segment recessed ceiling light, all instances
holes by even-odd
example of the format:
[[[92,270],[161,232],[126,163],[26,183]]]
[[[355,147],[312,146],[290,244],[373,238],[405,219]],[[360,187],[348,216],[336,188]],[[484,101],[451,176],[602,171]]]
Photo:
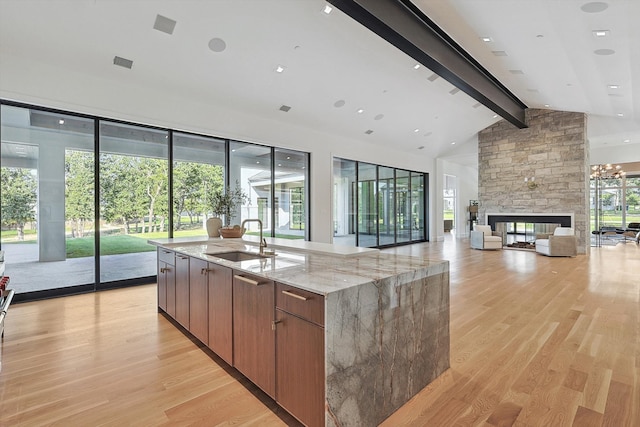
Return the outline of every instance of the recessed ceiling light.
[[[428,80],[432,82],[436,80],[439,76],[438,75],[434,73],[435,74],[432,74],[429,78],[428,76]]]
[[[420,64],[416,64],[412,67],[417,70],[418,69],[420,68]]]
[[[607,9],[608,8],[608,4],[604,2],[590,2],[581,6],[581,10],[587,13],[598,13],[603,11]]]
[[[290,111],[291,107],[286,105],[282,105],[279,109],[281,111],[286,112]]]
[[[448,92],[452,95],[454,95],[460,91],[460,89],[459,88],[455,88],[450,91]]]
[[[65,120],[63,119],[61,119],[57,122],[61,125],[63,125],[65,122]]]
[[[626,139],[622,142],[626,143],[630,143],[630,139]]]
[[[302,166],[301,170],[302,169],[306,169],[306,166]]]
[[[417,127],[415,130],[414,128],[414,133],[420,132],[419,131],[419,130]]]
[[[595,37],[599,38],[608,36],[610,32],[609,30],[593,30],[592,33]]]
[[[369,135],[373,133],[373,130],[370,130],[370,129],[364,132],[364,133]]]
[[[607,88],[612,89],[619,89],[620,87],[620,85],[612,84],[607,86],[609,87]]]
[[[550,104],[544,104],[545,107],[548,108],[550,107]]]
[[[323,10],[324,13],[326,14],[330,14],[332,12],[333,8],[329,5],[325,5],[324,9]]]
[[[289,160],[292,158],[289,156],[287,156],[286,159]]]
[[[358,109],[357,112],[359,114],[361,114],[365,111],[362,109]]]
[[[622,113],[617,113],[618,118],[619,117],[623,117],[625,115]]]
[[[490,37],[484,36],[486,37],[480,37],[480,39],[484,42],[490,42],[492,41],[491,37]]]
[[[334,107],[339,108],[344,106],[346,102],[343,100],[339,100],[334,103]]]
[[[260,164],[260,161],[256,161],[256,164]]]
[[[278,167],[281,167],[282,165],[283,164],[278,164]]]
[[[218,53],[223,52],[226,48],[226,43],[223,39],[219,38],[213,38],[209,41],[208,45],[209,49],[214,52]]]
[[[278,73],[282,73],[285,69],[283,66],[279,65],[278,65],[275,71]]]
[[[615,54],[615,51],[611,49],[598,49],[594,51],[594,54],[604,56],[612,55]]]
[[[454,141],[450,143],[452,144],[450,145],[454,145],[457,143]]]
[[[494,120],[496,118],[498,118],[498,116],[499,115],[495,114],[493,116]]]
[[[482,104],[478,102],[479,103],[477,103],[472,106],[473,108],[477,108],[481,106]]]

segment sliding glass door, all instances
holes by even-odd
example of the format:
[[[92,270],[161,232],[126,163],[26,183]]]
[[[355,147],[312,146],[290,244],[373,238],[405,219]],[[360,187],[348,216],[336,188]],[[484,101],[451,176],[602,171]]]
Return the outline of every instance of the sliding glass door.
[[[148,244],[146,239],[155,238],[165,238],[169,236],[168,229],[168,131],[159,130],[119,123],[103,121],[100,124],[100,152],[99,161],[100,201],[100,283],[102,284],[136,278],[152,276],[156,275],[155,254],[155,246]]]
[[[93,120],[70,115],[17,107],[2,105],[0,115],[2,119],[1,168],[1,191],[2,207],[0,215],[2,220],[1,239],[6,261],[6,275],[11,276],[11,286],[17,293],[45,291],[58,288],[92,287],[95,280],[94,246],[95,214],[93,199],[94,191],[94,155]]]
[[[352,246],[373,247],[381,247],[414,242],[425,241],[427,236],[426,223],[426,174],[342,159],[333,158],[333,203],[334,243]]]

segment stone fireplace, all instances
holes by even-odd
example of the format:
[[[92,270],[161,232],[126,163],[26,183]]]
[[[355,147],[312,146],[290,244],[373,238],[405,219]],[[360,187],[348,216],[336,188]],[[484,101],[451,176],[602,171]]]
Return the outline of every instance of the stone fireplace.
[[[581,113],[535,109],[528,109],[525,115],[526,129],[518,129],[504,119],[478,133],[478,198],[479,202],[478,223],[491,225],[493,230],[498,222],[522,222],[538,224],[559,224],[575,229],[578,245],[577,252],[584,254],[589,248],[589,147],[586,132],[586,115]]]

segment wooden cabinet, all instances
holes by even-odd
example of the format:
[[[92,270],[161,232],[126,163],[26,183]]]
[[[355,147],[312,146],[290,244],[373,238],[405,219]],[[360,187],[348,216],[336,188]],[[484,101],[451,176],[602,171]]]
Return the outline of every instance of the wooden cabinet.
[[[209,331],[208,310],[208,276],[208,262],[197,258],[190,258],[189,263],[190,272],[189,279],[189,331],[204,344],[208,344]]]
[[[175,316],[175,252],[162,248],[158,248],[158,271],[157,275],[158,297],[158,307],[173,317]]]
[[[159,247],[158,252],[158,306],[177,321],[194,336],[273,398],[281,406],[306,425],[312,427],[324,425],[325,390],[324,307],[324,296],[279,283],[257,276]]]
[[[233,366],[233,324],[232,273],[232,269],[212,263],[208,263],[208,347],[229,364]]]
[[[325,377],[324,356],[324,296],[277,283],[276,288],[276,395],[275,399],[281,406],[309,427],[324,426]]]
[[[190,302],[189,293],[190,257],[185,255],[176,254],[175,259],[175,306],[176,306],[174,319],[189,331],[189,316]]]
[[[273,326],[275,312],[274,295],[274,283],[269,280],[234,270],[233,279],[233,352],[234,366],[250,380],[270,396],[275,398],[275,340]]]

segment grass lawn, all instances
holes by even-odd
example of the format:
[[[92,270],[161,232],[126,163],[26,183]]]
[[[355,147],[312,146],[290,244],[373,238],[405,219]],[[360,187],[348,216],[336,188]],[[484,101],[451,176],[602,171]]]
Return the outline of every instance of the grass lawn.
[[[137,236],[127,235],[122,235],[102,236],[100,239],[101,255],[110,255],[152,251],[156,250],[155,246],[150,245],[146,242],[148,238],[157,237],[151,235],[156,233],[151,233]],[[67,239],[66,244],[67,258],[76,258],[93,256],[95,252],[94,249],[94,237]],[[166,233],[157,233],[159,235],[166,237]]]

